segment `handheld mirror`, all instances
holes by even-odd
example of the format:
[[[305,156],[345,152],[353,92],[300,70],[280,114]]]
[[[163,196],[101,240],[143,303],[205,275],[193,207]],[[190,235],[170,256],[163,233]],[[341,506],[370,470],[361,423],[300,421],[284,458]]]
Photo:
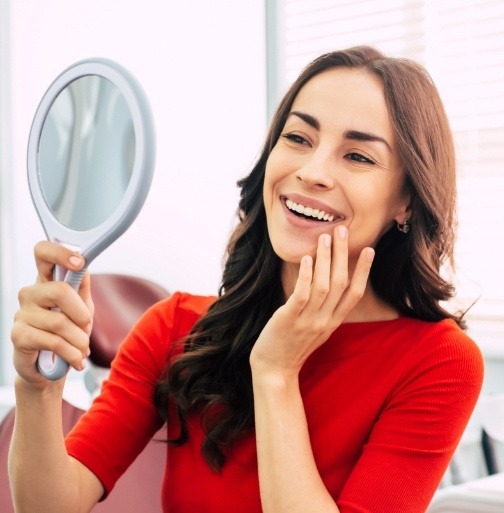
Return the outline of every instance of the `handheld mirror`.
[[[86,262],[83,270],[70,273],[56,267],[54,275],[56,280],[65,280],[77,291],[89,264],[131,225],[143,205],[151,184],[155,158],[155,135],[151,110],[145,94],[138,82],[127,70],[112,61],[104,59],[89,59],[80,61],[63,71],[50,86],[41,101],[35,114],[29,138],[27,160],[29,187],[34,204],[48,239],[82,253]],[[50,380],[60,379],[67,372],[69,364],[49,351],[40,351],[37,364],[39,371]]]

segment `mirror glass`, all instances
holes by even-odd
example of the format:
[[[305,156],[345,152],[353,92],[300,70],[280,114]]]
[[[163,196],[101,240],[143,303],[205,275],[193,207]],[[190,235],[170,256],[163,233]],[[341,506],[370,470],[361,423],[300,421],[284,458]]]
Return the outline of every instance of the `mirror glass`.
[[[38,151],[38,167],[42,193],[48,206],[59,222],[73,230],[87,230],[95,228],[108,219],[119,205],[130,182],[134,164],[136,144],[132,113],[122,92],[113,82],[104,77],[96,75],[87,75],[76,79],[61,91],[51,106],[42,126]]]

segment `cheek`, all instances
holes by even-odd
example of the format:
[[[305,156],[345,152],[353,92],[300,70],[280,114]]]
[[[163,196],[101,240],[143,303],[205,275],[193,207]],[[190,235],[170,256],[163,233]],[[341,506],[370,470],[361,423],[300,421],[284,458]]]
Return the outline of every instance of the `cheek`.
[[[265,171],[264,181],[263,186],[263,200],[266,208],[267,210],[270,204],[271,204],[272,190],[271,174],[270,169],[267,164]]]
[[[286,148],[281,143],[277,143],[273,148],[266,163],[265,173],[268,180],[276,182],[295,171],[299,163],[295,155],[294,155]]]
[[[399,209],[400,202],[396,193],[390,193],[395,189],[395,184],[391,183],[386,184],[382,183],[371,186],[367,183],[353,189],[351,197],[347,196],[352,207],[354,215],[350,227],[350,241],[353,240],[356,250],[369,246],[375,245],[382,235],[393,226],[394,219]]]
[[[367,217],[371,222],[390,221],[397,213],[402,202],[402,185],[397,180],[373,180],[369,181],[363,180],[362,182],[353,184],[351,192],[349,190],[349,198],[356,212],[363,216]]]
[[[266,202],[271,199],[274,194],[273,193],[278,183],[284,178],[285,174],[282,170],[282,166],[280,166],[278,161],[273,150],[268,159],[265,169],[265,173],[263,189],[263,194],[265,202],[265,206],[270,204]]]

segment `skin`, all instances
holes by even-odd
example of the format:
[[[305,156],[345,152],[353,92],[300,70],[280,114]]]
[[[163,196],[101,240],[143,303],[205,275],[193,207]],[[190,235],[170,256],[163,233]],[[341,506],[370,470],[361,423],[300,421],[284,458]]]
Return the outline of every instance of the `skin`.
[[[302,88],[293,105],[291,114],[267,163],[264,187],[264,201],[270,238],[275,251],[283,261],[282,282],[288,300],[275,313],[265,327],[251,352],[250,360],[252,371],[261,498],[264,512],[338,512],[337,506],[324,485],[314,461],[298,379],[299,372],[309,355],[323,343],[342,322],[361,320],[381,320],[398,317],[395,310],[378,299],[367,282],[374,253],[372,247],[395,222],[403,222],[408,216],[409,199],[403,191],[404,174],[394,143],[393,132],[380,82],[373,76],[361,70],[333,69],[315,76]],[[301,198],[306,206],[322,204],[339,215],[331,222],[300,221],[287,210],[283,202],[286,197]],[[377,135],[381,140],[366,141],[355,139],[355,132]]]
[[[19,294],[20,308],[15,316],[12,337],[14,348],[14,364],[18,374],[15,381],[16,403],[16,417],[9,457],[9,473],[16,513],[61,513],[65,512],[80,513],[89,512],[103,494],[103,488],[97,477],[78,461],[68,456],[64,443],[61,408],[64,379],[54,382],[46,380],[36,371],[35,362],[40,349],[46,349],[54,352],[69,362],[77,371],[83,368],[83,361],[88,352],[94,307],[91,299],[90,278],[86,274],[78,294],[65,283],[52,281],[52,271],[55,264],[73,270],[80,270],[85,263],[81,256],[61,246],[47,242],[41,242],[35,246],[35,259],[38,271],[37,284],[22,289]],[[48,310],[55,307],[61,312]]]
[[[337,506],[323,484],[314,460],[298,380],[299,371],[310,354],[323,343],[342,322],[394,318],[398,313],[377,298],[367,282],[377,240],[391,225],[408,217],[408,198],[403,191],[404,176],[394,143],[393,132],[379,80],[363,71],[332,69],[314,77],[300,90],[282,134],[268,159],[264,188],[264,198],[269,234],[275,251],[283,261],[282,282],[287,302],[269,319],[250,355],[254,393],[257,447],[261,499],[264,513],[338,512]],[[85,277],[78,293],[64,283],[51,281],[54,264],[78,271],[84,264],[81,256],[63,247],[47,242],[36,245],[37,284],[20,290],[18,310],[12,332],[16,378],[17,413],[9,460],[9,469],[17,513],[88,513],[104,493],[101,483],[87,468],[67,454],[61,427],[61,405],[64,380],[48,382],[35,369],[35,362],[40,349],[52,350],[79,371],[88,352],[93,312],[89,276]],[[332,222],[303,221],[286,210],[284,197],[291,197],[339,213]],[[376,140],[362,140],[363,134],[372,134]]]
[[[383,88],[377,77],[361,70],[332,69],[317,76],[305,85],[296,98],[282,133],[267,162],[264,189],[264,199],[268,230],[274,250],[284,262],[284,287],[291,293],[298,275],[299,263],[304,255],[315,257],[318,237],[325,232],[332,236],[336,225],[344,225],[349,231],[349,268],[353,270],[361,250],[366,247],[374,247],[379,238],[394,224],[409,217],[409,196],[403,192],[404,174],[401,161],[395,148],[393,130],[383,94]],[[281,197],[289,197],[300,194],[304,202],[317,201],[346,218],[328,223],[313,223],[301,229],[288,221]],[[387,142],[358,140],[354,138],[358,133],[378,137]]]

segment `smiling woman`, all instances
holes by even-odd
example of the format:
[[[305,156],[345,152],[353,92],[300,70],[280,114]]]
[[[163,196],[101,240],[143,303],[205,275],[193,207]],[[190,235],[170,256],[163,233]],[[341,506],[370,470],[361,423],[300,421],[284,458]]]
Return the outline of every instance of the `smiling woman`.
[[[404,172],[400,157],[395,149],[395,138],[383,92],[383,86],[374,74],[359,69],[333,68],[315,76],[301,90],[295,100],[280,137],[270,154],[265,172],[264,201],[270,239],[275,252],[284,262],[299,263],[304,254],[315,256],[318,237],[323,233],[332,234],[335,225],[344,225],[349,231],[349,263],[352,270],[363,247],[374,247],[383,234],[394,224],[401,223],[411,215],[408,209],[410,198],[404,187]],[[312,219],[307,223],[298,215],[300,208],[305,214],[305,208],[324,212],[325,216],[320,221]],[[296,203],[297,209],[288,208],[287,201]]]
[[[78,299],[73,292],[60,290],[49,280],[53,263],[78,270],[70,250],[44,242],[35,249],[40,283],[23,291],[13,334],[18,376],[18,420],[11,455],[13,489],[24,511],[42,511],[40,504],[58,504],[62,511],[86,511],[108,492],[163,421],[167,423],[168,457],[162,499],[165,512],[320,513],[423,513],[448,465],[478,398],[484,369],[479,349],[463,331],[460,317],[444,310],[439,301],[449,299],[454,287],[440,276],[440,267],[452,258],[455,193],[455,161],[449,128],[437,91],[425,70],[413,62],[389,58],[367,46],[321,55],[303,71],[280,103],[256,166],[240,184],[239,222],[230,239],[219,298],[178,293],[151,308],[125,340],[100,396],[65,441],[56,429],[62,384],[44,382],[25,364],[39,348],[61,351],[61,341],[80,347],[92,304],[86,279]],[[48,472],[29,474],[42,449]],[[67,317],[65,321],[44,309],[50,299]]]
[[[504,176],[501,169],[504,158],[504,79],[502,72],[504,61],[504,3],[500,0],[473,0],[436,2],[431,0],[380,2],[365,0],[357,2],[329,2],[325,0],[276,0],[271,2],[269,23],[274,36],[269,44],[269,84],[272,104],[279,98],[279,92],[287,89],[309,59],[329,50],[360,44],[372,44],[393,55],[413,59],[423,64],[433,77],[443,99],[454,136],[457,153],[458,211],[459,225],[455,254],[457,277],[457,302],[461,309],[471,307],[468,313],[469,327],[484,350],[495,345],[495,333],[503,333],[504,292],[504,275],[501,271],[502,251],[499,238],[495,237],[494,225],[487,220],[504,218],[504,204],[501,198],[504,187]],[[481,248],[498,258],[487,258],[482,266]],[[497,321],[489,326],[481,326],[482,319]],[[487,356],[492,360],[494,352],[491,348]]]

